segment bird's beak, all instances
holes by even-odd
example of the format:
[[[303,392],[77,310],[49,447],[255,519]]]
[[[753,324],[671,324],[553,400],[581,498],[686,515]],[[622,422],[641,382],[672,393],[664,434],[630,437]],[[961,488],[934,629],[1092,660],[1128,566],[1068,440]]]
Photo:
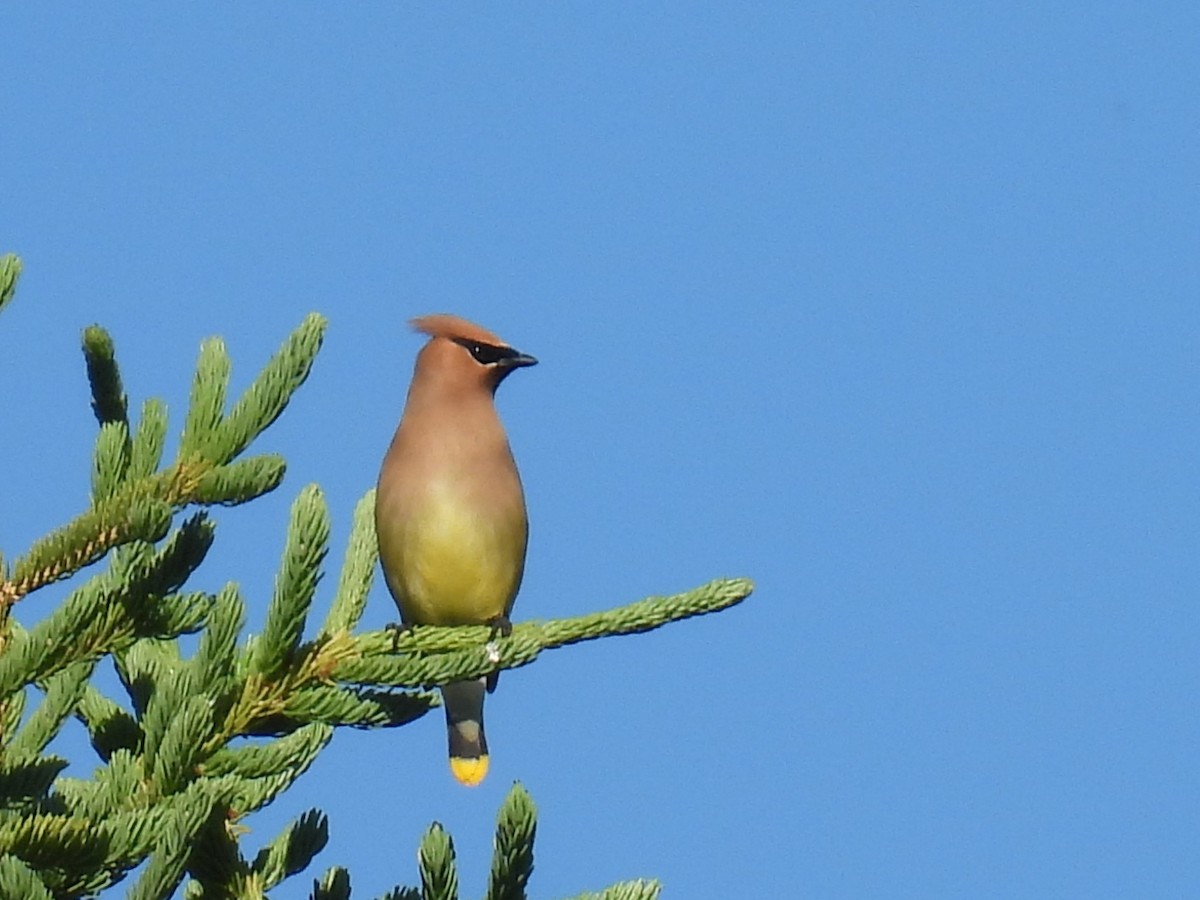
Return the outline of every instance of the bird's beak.
[[[503,359],[502,362],[506,367],[515,368],[532,366],[537,364],[538,360],[532,356],[522,353],[518,353],[517,355]]]

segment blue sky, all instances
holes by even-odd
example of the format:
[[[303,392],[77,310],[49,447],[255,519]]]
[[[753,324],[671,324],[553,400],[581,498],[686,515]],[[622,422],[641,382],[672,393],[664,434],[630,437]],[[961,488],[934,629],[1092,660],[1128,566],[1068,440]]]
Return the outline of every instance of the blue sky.
[[[533,536],[515,619],[577,615],[733,574],[754,577],[758,591],[738,609],[646,635],[563,649],[503,678],[487,709],[494,769],[480,790],[462,790],[447,774],[440,713],[400,731],[342,734],[295,790],[251,823],[250,848],[314,804],[331,815],[332,841],[312,870],[348,865],[359,898],[414,880],[417,838],[434,818],[454,834],[466,897],[482,893],[495,811],[512,780],[522,780],[541,808],[533,897],[560,897],[639,875],[663,878],[667,897],[1182,896],[1200,880],[1198,497],[1200,8],[1193,4],[609,4],[420,5],[117,6],[53,16],[17,9],[6,12],[0,250],[21,253],[27,269],[15,304],[0,317],[0,383],[5,411],[0,546],[11,558],[85,504],[93,430],[78,335],[92,321],[113,332],[131,398],[164,397],[177,435],[199,340],[224,335],[241,387],[310,309],[331,321],[312,379],[258,447],[288,457],[285,486],[252,506],[218,511],[218,541],[195,586],[240,582],[260,627],[293,496],[312,481],[328,494],[339,556],[355,501],[370,487],[400,411],[418,339],[404,325],[415,314],[449,310],[483,323],[543,362],[505,382],[499,401],[527,487]],[[374,629],[396,617],[378,583],[365,622]],[[66,587],[23,601],[25,622],[44,616]],[[309,878],[297,878],[277,896],[304,897]]]

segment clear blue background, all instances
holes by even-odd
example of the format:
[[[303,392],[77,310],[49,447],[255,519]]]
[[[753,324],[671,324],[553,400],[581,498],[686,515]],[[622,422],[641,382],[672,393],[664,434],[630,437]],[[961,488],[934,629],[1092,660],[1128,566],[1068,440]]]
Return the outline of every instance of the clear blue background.
[[[637,876],[661,876],[668,897],[1106,897],[1191,895],[1200,881],[1200,650],[1197,441],[1200,326],[1200,7],[1195,4],[628,4],[470,4],[104,6],[49,15],[7,10],[0,108],[0,249],[21,253],[27,268],[15,303],[0,318],[3,431],[0,544],[10,558],[85,506],[93,428],[78,337],[93,320],[112,330],[132,398],[164,397],[179,431],[198,341],[223,334],[242,387],[308,310],[329,316],[328,338],[310,381],[258,447],[289,458],[285,486],[251,507],[218,511],[218,543],[196,586],[241,582],[260,628],[292,497],[309,481],[327,492],[339,556],[355,501],[370,487],[400,411],[418,339],[405,328],[410,315],[447,310],[475,319],[543,361],[504,384],[499,400],[527,486],[533,533],[517,619],[576,615],[733,574],[755,577],[758,591],[738,609],[650,634],[556,651],[505,678],[487,706],[494,770],[482,789],[462,790],[447,774],[440,713],[400,731],[340,734],[301,785],[251,822],[250,850],[312,804],[329,812],[333,837],[311,874],[345,863],[362,898],[415,879],[415,845],[432,819],[454,834],[466,897],[482,893],[495,811],[514,778],[526,784],[541,807],[533,896],[553,898]],[[19,615],[33,622],[66,593],[63,585],[23,601]],[[396,615],[377,583],[365,626],[378,628]],[[277,894],[306,896],[308,875]]]

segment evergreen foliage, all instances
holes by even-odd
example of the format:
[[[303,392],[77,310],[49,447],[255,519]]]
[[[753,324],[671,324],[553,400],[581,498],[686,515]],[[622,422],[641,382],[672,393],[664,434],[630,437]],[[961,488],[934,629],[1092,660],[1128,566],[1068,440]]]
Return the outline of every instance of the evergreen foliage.
[[[89,507],[7,564],[0,555],[0,897],[60,899],[94,895],[135,875],[127,895],[137,900],[257,898],[306,868],[327,842],[328,820],[319,810],[306,811],[251,857],[242,850],[240,821],[293,786],[340,727],[378,728],[404,726],[437,705],[436,685],[527,664],[545,650],[606,636],[639,632],[736,604],[753,589],[746,579],[720,580],[672,597],[654,597],[603,613],[541,623],[518,623],[509,637],[495,637],[488,628],[413,628],[400,633],[356,631],[377,565],[371,493],[358,502],[336,587],[319,629],[305,639],[329,547],[330,513],[319,487],[308,485],[296,496],[262,634],[244,636],[245,600],[232,582],[213,594],[185,589],[215,539],[205,507],[246,503],[280,485],[285,464],[276,454],[243,455],[306,379],[321,343],[326,321],[314,314],[305,318],[237,401],[227,402],[230,360],[219,338],[202,343],[176,458],[163,461],[168,412],[160,400],[146,400],[132,422],[110,335],[97,325],[83,331],[83,348],[98,431],[93,456]],[[530,796],[516,784],[499,811],[487,900],[524,899],[533,864],[536,811]],[[459,897],[453,842],[436,822],[419,842],[420,889],[397,887],[386,896],[398,900]],[[46,750],[72,716],[84,725],[100,764],[90,779],[63,777],[67,761]],[[81,581],[51,614],[31,626],[14,615],[21,598],[77,574]],[[350,874],[335,866],[312,883],[312,900],[349,899]],[[580,897],[631,900],[658,897],[657,882],[633,881]],[[96,664],[111,657],[126,696],[118,703],[91,683]],[[11,300],[21,264],[13,255],[0,257],[0,309]],[[185,659],[178,638],[199,632],[196,651]]]

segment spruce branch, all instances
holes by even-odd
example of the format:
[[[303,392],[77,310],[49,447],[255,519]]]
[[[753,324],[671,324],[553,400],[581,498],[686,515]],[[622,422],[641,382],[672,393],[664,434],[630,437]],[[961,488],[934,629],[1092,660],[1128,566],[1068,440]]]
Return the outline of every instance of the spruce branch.
[[[13,854],[0,855],[0,896],[18,898],[25,900],[54,900],[53,896],[38,876],[35,871]],[[0,306],[7,298],[0,297]]]
[[[326,323],[325,318],[311,312],[266,365],[220,425],[220,433],[216,443],[222,448],[222,461],[227,461],[239,455],[255,437],[272,424],[284,410],[291,396],[305,381],[311,368],[312,362],[320,348]]]
[[[13,810],[31,810],[36,808],[40,798],[45,797],[55,780],[68,764],[67,760],[55,756],[39,757],[27,755],[6,755],[0,762],[0,797],[4,798],[4,807]]]
[[[87,729],[93,748],[101,759],[110,763],[112,755],[118,751],[133,752],[140,748],[143,733],[135,718],[114,702],[89,685],[86,689],[76,711],[77,716]]]
[[[8,253],[0,256],[0,312],[11,301],[15,293],[15,287],[22,269],[21,260],[14,254]]]
[[[236,837],[218,808],[214,810],[209,819],[201,828],[194,839],[188,866],[188,874],[191,879],[184,892],[185,898],[233,898],[241,896],[239,889],[248,873],[249,865],[240,853]]]
[[[6,608],[30,592],[67,577],[97,561],[113,548],[137,540],[153,542],[164,536],[170,527],[172,510],[169,504],[155,497],[140,484],[128,487],[94,506],[67,525],[36,542],[24,556],[15,560],[9,579],[0,584],[0,607]]]
[[[232,688],[237,674],[239,655],[236,649],[237,640],[245,621],[245,605],[235,584],[228,583],[215,596],[197,652],[190,663],[192,687],[215,699],[227,696]]]
[[[211,705],[207,697],[200,695],[188,697],[179,705],[163,730],[156,745],[150,744],[151,732],[147,730],[147,745],[145,761],[152,765],[151,774],[155,787],[164,795],[176,794],[192,781],[195,766],[201,761],[204,747],[214,728]],[[151,754],[152,747],[156,752]]]
[[[295,820],[269,844],[260,851],[251,868],[259,877],[264,888],[269,889],[276,886],[285,878],[304,870],[328,841],[328,818],[316,809],[306,812]]]
[[[143,753],[152,761],[157,745],[175,712],[174,704],[180,700],[185,689],[185,675],[172,657],[176,648],[167,643],[142,640],[114,654],[116,670],[137,717],[142,737],[140,743]]]
[[[141,480],[150,478],[160,465],[167,427],[167,413],[165,405],[156,398],[149,398],[143,403],[136,433],[132,442],[128,472],[130,478]]]
[[[434,822],[422,837],[418,853],[419,869],[424,900],[458,900],[458,879],[453,842],[449,835],[439,823]]]
[[[120,749],[111,754],[106,765],[99,767],[91,780],[60,778],[55,786],[55,806],[58,811],[68,811],[79,818],[103,820],[126,810],[140,808],[146,805],[147,793],[139,758],[131,751]]]
[[[126,476],[130,460],[131,448],[127,424],[123,422],[105,422],[98,432],[93,457],[92,488],[91,493],[94,502],[101,502],[112,496]]]
[[[8,645],[0,656],[0,696],[4,696],[26,683],[43,679],[75,663],[129,647],[140,637],[174,637],[200,628],[207,612],[208,598],[202,594],[168,594],[199,562],[212,535],[202,521],[190,528],[180,528],[175,539],[157,553],[146,552],[118,558],[108,572],[95,577],[73,592],[58,609],[29,632],[11,631]]]
[[[324,723],[314,722],[300,728],[288,735],[266,743],[255,742],[236,747],[226,746],[213,753],[199,768],[199,773],[211,776],[229,774],[245,778],[260,778],[269,776],[285,769],[306,770],[333,737],[333,727]]]
[[[330,530],[329,513],[322,494],[314,484],[304,488],[293,504],[283,560],[268,610],[265,628],[257,643],[251,665],[252,671],[268,679],[275,679],[285,670],[300,643],[307,613],[315,595],[321,565],[327,552]]]
[[[91,868],[103,863],[108,854],[109,835],[107,828],[98,827],[98,823],[63,815],[47,814],[22,815],[0,814],[0,854],[11,854],[36,867],[46,868],[62,864],[63,860],[70,860],[72,865],[81,868]]]
[[[614,885],[598,893],[586,893],[578,895],[574,900],[658,900],[661,892],[661,884],[654,880],[643,880],[639,879]]]
[[[309,315],[226,412],[232,366],[224,342],[214,337],[201,344],[177,456],[163,462],[168,416],[161,401],[147,399],[132,422],[111,336],[97,325],[85,329],[82,342],[98,429],[92,458],[90,504],[77,518],[36,542],[8,569],[0,558],[0,896],[65,899],[92,896],[137,872],[129,895],[137,900],[165,900],[180,891],[191,900],[258,897],[306,867],[327,842],[328,822],[317,809],[301,815],[249,859],[241,852],[242,818],[275,800],[308,770],[338,727],[379,728],[408,724],[438,704],[433,685],[529,664],[544,650],[601,637],[635,633],[735,605],[753,590],[747,579],[720,580],[671,597],[654,597],[595,615],[517,625],[510,637],[496,638],[486,626],[356,634],[378,562],[371,492],[357,503],[341,570],[319,632],[307,641],[304,634],[328,552],[331,516],[318,487],[304,487],[292,505],[280,564],[261,635],[243,636],[247,605],[233,582],[213,594],[184,588],[214,542],[214,527],[201,510],[171,529],[176,515],[189,507],[241,504],[275,488],[283,479],[285,460],[274,454],[243,455],[255,438],[278,417],[309,373],[326,325],[321,316]],[[497,816],[488,900],[524,899],[532,870],[537,808],[519,783],[508,794]],[[422,838],[419,854],[421,889],[396,887],[389,900],[449,900],[460,893],[452,840],[435,822]],[[10,614],[17,599],[108,557],[105,568],[75,587],[53,613],[28,630]],[[66,761],[46,752],[72,715],[84,725],[101,763],[88,779],[63,775]],[[334,866],[313,884],[313,900],[349,900],[350,874]],[[111,656],[128,702],[116,703],[91,684],[98,660]],[[659,896],[657,882],[618,884],[591,898],[646,900]],[[12,256],[0,258],[0,308],[10,300],[21,264]],[[190,658],[178,638],[200,631]]]
[[[485,900],[525,900],[527,884],[534,868],[533,847],[536,834],[536,809],[530,794],[517,782],[505,798],[498,815],[493,858]]]
[[[296,780],[305,772],[301,769],[286,770],[256,779],[239,779],[229,778],[231,789],[228,802],[228,815],[230,822],[236,822],[271,803],[282,793],[291,787]]]
[[[60,671],[46,681],[43,700],[5,749],[10,758],[20,758],[40,753],[58,732],[65,720],[72,715],[83,696],[85,688],[94,668],[94,661],[84,659]]]
[[[349,873],[342,867],[332,867],[324,873],[320,880],[314,880],[312,893],[310,895],[310,900],[350,900],[350,880]],[[420,900],[419,893],[413,900]]]
[[[366,688],[345,688],[336,686],[318,685],[298,690],[291,695],[285,705],[282,714],[286,719],[366,728],[381,727],[397,727],[414,721],[439,704],[438,695],[428,692],[408,692],[371,690]]]
[[[372,488],[356,505],[353,515],[352,527],[334,600],[317,638],[329,638],[339,633],[347,633],[357,625],[364,611],[368,595],[373,582],[378,553],[374,522],[374,506],[375,492]]]
[[[198,476],[194,490],[195,502],[208,505],[239,505],[273,490],[282,482],[286,467],[283,458],[275,454],[265,454],[208,469]]]
[[[363,635],[356,644],[362,655],[348,658],[333,671],[339,680],[361,684],[384,684],[399,687],[431,687],[457,680],[478,677],[500,669],[516,668],[531,663],[543,651],[608,636],[649,631],[675,621],[722,610],[740,602],[750,594],[754,585],[748,578],[718,579],[689,591],[666,597],[651,597],[609,611],[556,620],[515,624],[511,636],[494,638],[490,629],[483,626],[442,627],[420,626],[405,630],[397,639],[385,631]],[[399,653],[390,653],[394,640]]]
[[[193,842],[198,833],[211,819],[214,807],[211,797],[205,791],[192,791],[175,804],[174,813],[163,824],[161,835],[150,855],[150,862],[129,894],[130,900],[160,900],[171,896],[182,880],[192,851]]]
[[[275,488],[283,478],[283,460],[269,455],[229,466],[254,438],[277,418],[308,375],[322,338],[326,320],[315,314],[308,315],[236,404],[228,419],[221,417],[228,377],[228,358],[219,339],[203,343],[178,458],[168,468],[155,472],[165,433],[165,412],[160,403],[147,402],[133,442],[117,431],[99,438],[94,489],[98,496],[90,508],[66,525],[37,542],[13,564],[11,573],[0,584],[0,619],[19,598],[90,565],[118,546],[134,541],[156,542],[168,531],[173,513],[190,505],[240,504]],[[93,407],[102,424],[123,422],[127,407],[112,351],[111,338],[99,326],[91,326],[84,335],[85,352],[93,378]]]
[[[525,900],[527,883],[533,870],[534,843],[537,827],[535,806],[530,796],[520,783],[514,783],[498,811],[493,858],[485,900]],[[436,821],[423,836],[418,856],[422,887],[420,891],[409,888],[396,888],[385,897],[397,900],[422,900],[458,897],[458,880],[452,839]],[[573,900],[657,900],[662,886],[655,880],[636,880],[616,884],[598,893],[581,894]]]
[[[179,455],[181,459],[198,458],[211,462],[222,462],[215,447],[215,436],[224,411],[225,397],[231,372],[231,364],[224,343],[220,338],[212,337],[202,342],[191,389],[189,406],[181,439]]]
[[[0,699],[0,745],[9,740],[16,732],[23,718],[27,698],[26,691],[22,689]],[[9,627],[19,628],[14,622]]]
[[[92,409],[100,425],[122,423],[128,426],[128,401],[123,389],[122,382],[115,358],[115,347],[111,335],[98,325],[93,325],[84,330],[82,341],[92,398]]]

